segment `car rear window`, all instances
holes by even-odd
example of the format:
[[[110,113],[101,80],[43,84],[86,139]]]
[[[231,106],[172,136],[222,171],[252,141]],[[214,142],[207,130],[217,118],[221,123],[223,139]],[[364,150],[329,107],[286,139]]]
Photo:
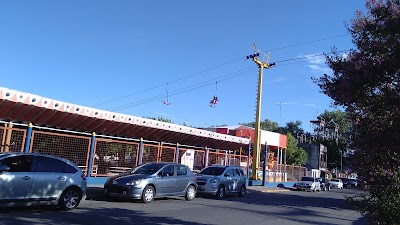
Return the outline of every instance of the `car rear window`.
[[[225,167],[208,167],[204,169],[198,174],[209,175],[211,175],[218,176],[222,174],[225,170]]]
[[[310,177],[302,177],[301,181],[309,181],[314,182],[314,178]]]
[[[48,157],[38,156],[35,157],[36,166],[34,169],[35,172],[48,172],[67,173],[76,173],[77,169],[63,161],[56,159]]]
[[[177,168],[177,174],[178,176],[183,175],[187,175],[187,171],[186,166],[182,165],[178,165]]]

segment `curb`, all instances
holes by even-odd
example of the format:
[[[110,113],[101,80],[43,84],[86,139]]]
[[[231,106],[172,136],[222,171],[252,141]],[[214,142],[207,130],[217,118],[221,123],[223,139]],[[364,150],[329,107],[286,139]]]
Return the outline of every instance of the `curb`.
[[[284,188],[270,187],[271,188],[265,187],[257,187],[251,188],[253,187],[248,187],[248,190],[254,191],[267,192],[285,192],[293,190],[288,188]]]

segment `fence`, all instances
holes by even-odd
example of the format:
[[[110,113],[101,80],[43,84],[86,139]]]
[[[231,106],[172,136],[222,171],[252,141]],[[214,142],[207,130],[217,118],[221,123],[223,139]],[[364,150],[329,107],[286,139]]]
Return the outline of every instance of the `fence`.
[[[87,133],[75,132],[38,127],[28,127],[28,129],[15,128],[11,126],[0,127],[1,148],[1,152],[9,151],[18,152],[28,151],[31,152],[53,155],[68,159],[76,164],[89,175],[93,177],[102,177],[111,176],[120,173],[144,163],[151,162],[178,162],[186,165],[193,170],[200,170],[206,166],[217,164],[222,165],[230,165],[241,166],[246,172],[249,168],[248,163],[248,156],[240,154],[231,154],[226,150],[220,150],[210,149],[200,146],[187,146],[162,142],[154,142],[129,138],[122,138],[107,136],[97,136]],[[306,176],[307,172],[305,167],[280,164],[268,164],[266,170],[266,182],[279,182],[300,180],[302,176]],[[87,173],[90,166],[91,172]],[[262,172],[258,177],[263,177]]]
[[[1,147],[1,148],[0,152],[7,151],[16,152],[21,151],[21,150],[25,144],[26,134],[26,129],[12,128],[12,125],[9,125],[5,127],[0,127]]]
[[[161,142],[154,142],[142,140],[104,136],[97,137],[88,133],[74,132],[39,127],[24,129],[8,127],[6,123],[6,127],[0,127],[1,147],[1,152],[21,152],[25,151],[37,153],[53,155],[67,159],[75,163],[83,170],[87,173],[90,166],[92,170],[89,175],[94,177],[111,176],[120,173],[144,163],[151,162],[177,162],[187,165],[194,170],[200,170],[207,165],[215,164],[228,165],[228,153],[212,152],[216,150],[211,150],[199,149],[203,146],[195,146],[189,147],[176,144]],[[230,156],[234,158],[240,158],[242,161],[247,162],[247,156],[235,155]],[[31,129],[31,134],[28,139],[27,130]],[[93,151],[91,151],[91,144],[94,140]],[[30,148],[25,148],[25,141],[28,141],[27,146]],[[207,153],[210,157],[205,157]],[[208,162],[204,161],[208,158]]]

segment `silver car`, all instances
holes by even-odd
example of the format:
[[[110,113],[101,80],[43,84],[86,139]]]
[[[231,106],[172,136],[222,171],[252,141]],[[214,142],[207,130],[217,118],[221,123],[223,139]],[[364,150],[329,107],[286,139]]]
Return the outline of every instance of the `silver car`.
[[[240,167],[232,166],[220,166],[211,166],[207,167],[200,171],[199,175],[196,175],[198,187],[198,193],[201,194],[201,193],[208,194],[216,195],[216,197],[220,199],[224,197],[226,193],[236,193],[241,197],[245,195],[247,190],[246,189],[247,179],[244,172]]]
[[[86,177],[83,171],[73,163],[68,160],[54,156],[29,153],[0,153],[0,206],[26,206],[44,204],[48,205],[51,204],[57,205],[61,208],[66,210],[76,208],[86,193],[87,184]]]
[[[297,190],[308,191],[313,191],[313,192],[317,191],[321,191],[321,185],[319,179],[320,178],[310,177],[302,177],[301,181],[300,181],[296,183],[296,188]]]
[[[197,186],[195,181],[195,177],[191,170],[185,165],[176,163],[156,162],[154,163],[149,163],[141,165],[126,173],[108,179],[104,186],[105,192],[108,195],[112,197],[132,199],[141,199],[143,203],[148,203],[154,200],[154,198],[172,196],[185,196],[186,200],[191,200],[195,198]]]

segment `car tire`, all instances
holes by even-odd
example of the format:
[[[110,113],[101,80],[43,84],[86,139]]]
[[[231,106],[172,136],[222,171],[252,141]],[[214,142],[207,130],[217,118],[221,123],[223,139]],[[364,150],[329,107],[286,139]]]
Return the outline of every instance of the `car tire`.
[[[194,186],[192,185],[190,185],[187,189],[185,196],[185,199],[189,201],[193,200],[195,198],[196,194],[196,190]]]
[[[153,187],[151,186],[146,186],[143,191],[141,200],[142,200],[143,203],[149,203],[153,201],[155,196],[155,191]]]
[[[225,194],[225,187],[222,185],[221,184],[218,188],[218,190],[216,194],[216,198],[219,199],[220,199],[224,198]]]
[[[82,192],[77,188],[71,187],[73,188],[68,188],[65,190],[64,191],[60,197],[58,204],[59,208],[60,208],[63,210],[71,210],[77,208],[82,198]]]
[[[239,194],[238,192],[239,197],[244,197],[246,193],[246,189],[245,185],[241,185],[243,186],[240,188]]]

